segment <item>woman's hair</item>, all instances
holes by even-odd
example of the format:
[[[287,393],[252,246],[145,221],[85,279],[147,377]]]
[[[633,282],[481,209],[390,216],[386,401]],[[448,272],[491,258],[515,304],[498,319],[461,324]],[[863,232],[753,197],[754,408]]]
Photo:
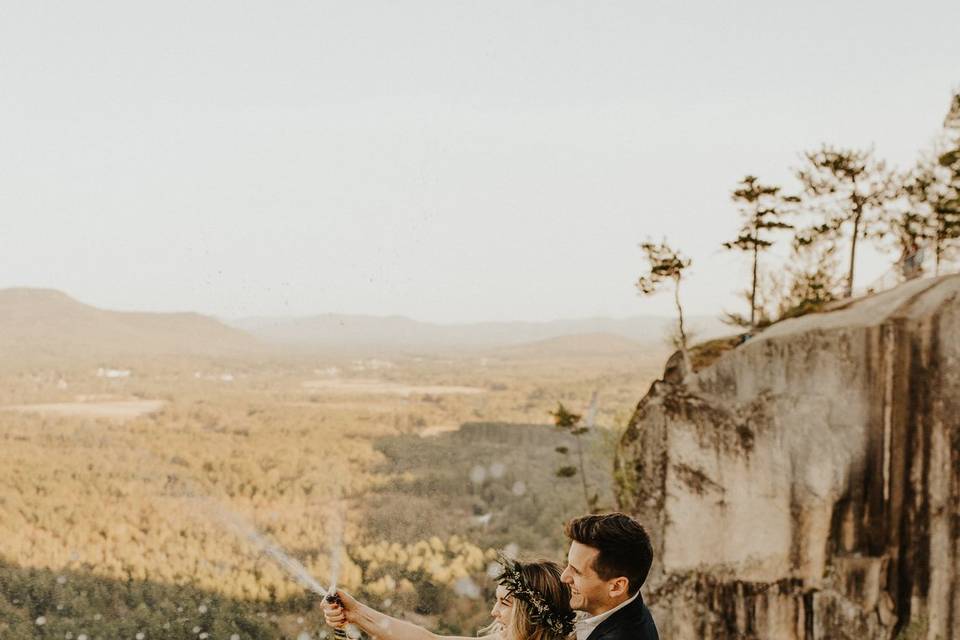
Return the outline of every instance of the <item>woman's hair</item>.
[[[566,640],[572,632],[574,613],[570,606],[570,588],[560,580],[561,568],[555,562],[545,561],[524,562],[501,558],[503,570],[497,579],[500,585],[504,586],[513,601],[513,612],[509,629],[505,629],[507,640]]]

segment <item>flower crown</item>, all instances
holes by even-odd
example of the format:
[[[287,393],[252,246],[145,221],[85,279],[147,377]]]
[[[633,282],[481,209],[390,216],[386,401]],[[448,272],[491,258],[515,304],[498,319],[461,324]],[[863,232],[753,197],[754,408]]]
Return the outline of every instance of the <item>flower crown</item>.
[[[518,562],[500,554],[497,561],[503,569],[495,578],[500,585],[506,588],[508,594],[525,602],[529,607],[531,620],[534,624],[548,628],[561,636],[568,636],[574,630],[574,611],[558,612],[549,604],[540,592],[527,585],[524,579]]]

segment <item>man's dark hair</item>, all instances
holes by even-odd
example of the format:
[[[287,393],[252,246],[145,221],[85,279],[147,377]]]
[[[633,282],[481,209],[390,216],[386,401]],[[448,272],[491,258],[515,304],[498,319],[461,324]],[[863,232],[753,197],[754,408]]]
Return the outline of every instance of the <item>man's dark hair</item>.
[[[593,568],[601,579],[608,580],[622,576],[628,578],[628,594],[634,596],[647,578],[652,564],[653,552],[649,537],[644,528],[637,521],[623,513],[611,513],[600,515],[589,515],[573,519],[565,525],[565,534],[571,540],[598,550],[598,554],[593,563]]]

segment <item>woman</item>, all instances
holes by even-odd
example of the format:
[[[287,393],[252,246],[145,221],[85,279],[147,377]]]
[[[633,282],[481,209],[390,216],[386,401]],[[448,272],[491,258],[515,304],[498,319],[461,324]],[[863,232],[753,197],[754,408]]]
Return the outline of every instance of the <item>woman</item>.
[[[569,604],[570,594],[568,586],[560,581],[561,569],[557,564],[549,561],[521,562],[501,557],[502,570],[497,577],[496,601],[491,611],[493,623],[482,631],[481,640],[567,640],[573,630],[574,614]],[[345,592],[337,591],[341,604],[324,602],[324,612],[327,623],[335,628],[352,623],[371,636],[383,640],[477,640],[450,636],[440,636],[414,624],[388,616],[360,603]]]

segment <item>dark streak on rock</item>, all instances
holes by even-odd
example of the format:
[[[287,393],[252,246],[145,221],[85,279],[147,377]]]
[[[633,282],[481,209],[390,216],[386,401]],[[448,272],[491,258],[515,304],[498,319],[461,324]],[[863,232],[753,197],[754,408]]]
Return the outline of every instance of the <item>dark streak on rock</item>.
[[[722,493],[725,491],[721,485],[714,481],[701,469],[692,467],[686,464],[680,463],[672,466],[679,479],[689,488],[698,495],[702,495],[710,491],[714,491]]]

